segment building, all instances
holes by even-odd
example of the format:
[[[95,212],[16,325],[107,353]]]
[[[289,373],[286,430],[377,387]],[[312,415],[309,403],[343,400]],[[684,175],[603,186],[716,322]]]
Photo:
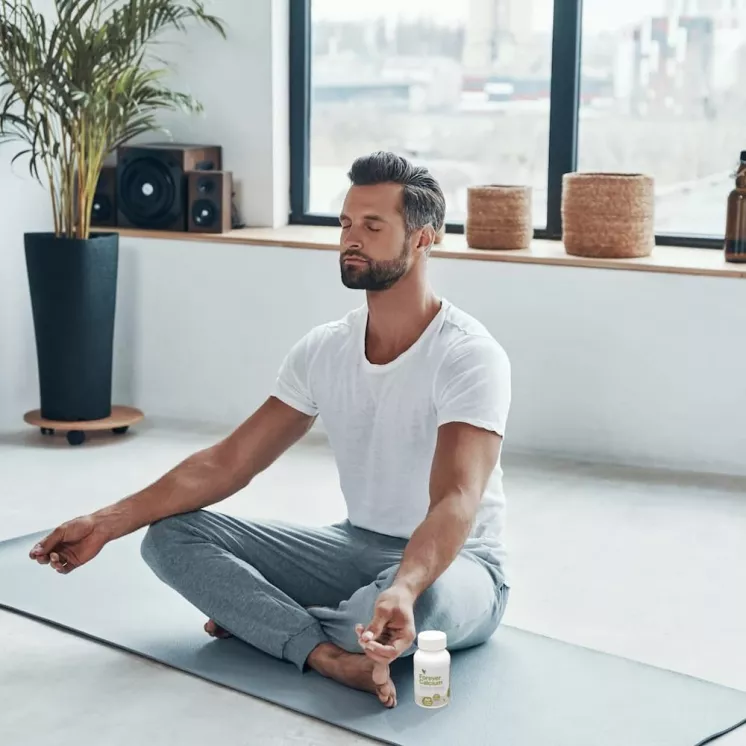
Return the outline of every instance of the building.
[[[742,13],[746,12],[746,0],[667,0],[666,7],[667,14],[680,15],[726,15],[732,13]]]
[[[704,17],[713,20],[716,28],[743,28],[746,24],[746,0],[667,0],[666,7],[666,13],[670,16]]]
[[[670,0],[667,6],[670,15],[648,18],[634,27],[630,38],[619,40],[620,55],[617,60],[615,75],[618,98],[629,101],[631,111],[642,116],[661,114],[714,118],[723,107],[732,106],[736,96],[741,100],[739,76],[746,58],[744,31],[746,27],[746,0]],[[697,10],[708,11],[694,15]]]
[[[465,69],[477,73],[487,72],[499,64],[508,63],[519,53],[521,47],[533,34],[533,22],[534,0],[469,0],[469,13],[467,18],[463,62]]]

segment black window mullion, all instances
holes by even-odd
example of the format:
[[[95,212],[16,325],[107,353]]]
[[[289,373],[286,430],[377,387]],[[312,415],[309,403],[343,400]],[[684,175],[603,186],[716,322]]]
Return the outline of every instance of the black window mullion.
[[[578,125],[580,90],[582,16],[582,0],[554,0],[550,111],[547,217],[546,237],[558,239],[562,236],[561,202],[563,174],[575,171],[577,167]]]
[[[289,124],[290,168],[290,223],[304,222],[308,212],[310,184],[310,128],[311,106],[311,0],[290,0],[289,16]]]

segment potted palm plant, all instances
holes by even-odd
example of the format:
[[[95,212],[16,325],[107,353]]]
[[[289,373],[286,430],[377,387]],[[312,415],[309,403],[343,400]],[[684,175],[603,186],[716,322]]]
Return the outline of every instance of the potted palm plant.
[[[25,253],[36,342],[42,417],[49,420],[74,421],[102,419],[111,414],[112,363],[119,246],[117,233],[91,234],[91,211],[98,180],[105,158],[125,142],[141,134],[161,129],[156,120],[159,110],[176,109],[189,113],[202,111],[200,103],[188,95],[170,90],[164,80],[169,72],[167,63],[151,54],[155,44],[165,31],[185,31],[189,22],[203,23],[225,37],[222,21],[206,12],[203,3],[196,0],[58,0],[45,12],[36,9],[32,0],[0,0],[0,140],[21,143],[10,164],[26,157],[30,175],[50,191],[53,231],[24,234]]]

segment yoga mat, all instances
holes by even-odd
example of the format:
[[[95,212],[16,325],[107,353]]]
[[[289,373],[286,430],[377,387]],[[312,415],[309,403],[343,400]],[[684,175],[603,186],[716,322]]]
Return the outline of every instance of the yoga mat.
[[[372,695],[347,689],[312,672],[302,675],[291,665],[274,659],[237,640],[213,640],[203,632],[204,616],[154,576],[138,554],[142,531],[108,545],[94,561],[65,577],[28,559],[28,551],[45,532],[0,542],[0,606],[4,607],[364,735],[398,746],[433,744],[484,746],[692,746],[746,717],[746,693],[504,626],[485,645],[453,655],[451,705],[435,712],[416,707],[412,698],[412,658],[398,661],[393,670],[401,704],[393,711],[384,710]]]

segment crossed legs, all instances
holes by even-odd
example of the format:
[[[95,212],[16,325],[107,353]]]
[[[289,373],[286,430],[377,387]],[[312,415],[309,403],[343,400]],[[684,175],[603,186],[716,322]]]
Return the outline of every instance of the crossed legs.
[[[277,658],[291,662],[303,671],[308,667],[348,685],[377,693],[384,705],[393,706],[397,699],[385,665],[377,667],[361,653],[355,626],[370,623],[376,599],[393,582],[406,542],[359,530],[346,523],[317,528],[296,526],[279,522],[251,522],[209,511],[198,511],[161,520],[148,529],[140,549],[144,559],[159,578],[205,614],[214,624],[207,627],[217,635],[230,634]],[[449,648],[469,647],[485,641],[498,627],[506,601],[485,567],[464,552],[418,600],[415,607],[416,629],[441,629],[448,634]]]

